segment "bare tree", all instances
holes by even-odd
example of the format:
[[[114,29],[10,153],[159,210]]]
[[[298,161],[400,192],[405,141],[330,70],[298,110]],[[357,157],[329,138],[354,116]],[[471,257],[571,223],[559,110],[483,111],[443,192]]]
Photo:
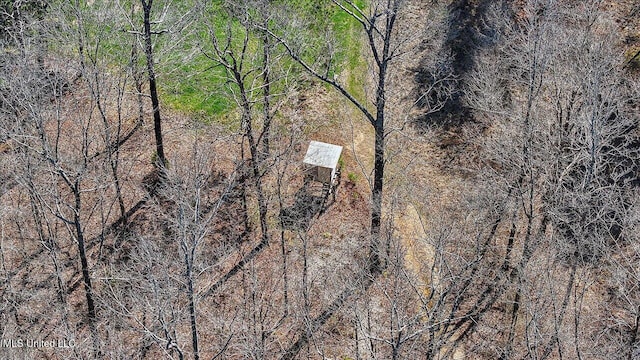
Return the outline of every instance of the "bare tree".
[[[55,280],[56,297],[63,309],[59,315],[52,314],[45,324],[63,324],[73,336],[80,338],[78,331],[89,330],[92,342],[88,346],[95,357],[100,357],[104,350],[101,338],[100,298],[94,275],[97,255],[103,248],[95,246],[98,238],[102,246],[110,223],[116,215],[115,204],[119,205],[121,218],[126,215],[124,194],[121,186],[119,148],[134,132],[121,136],[123,123],[128,108],[124,101],[128,77],[125,68],[113,63],[108,31],[118,19],[107,15],[101,22],[94,18],[105,14],[114,15],[115,8],[106,6],[87,9],[72,3],[55,9],[55,15],[48,19],[40,33],[52,46],[63,43],[73,49],[75,56],[65,53],[39,54],[44,71],[33,72],[32,50],[25,46],[21,57],[16,57],[11,67],[22,74],[34,73],[35,76],[21,76],[11,81],[3,82],[12,89],[10,102],[16,119],[10,124],[9,136],[16,145],[16,154],[22,169],[19,182],[31,199],[33,222],[27,228],[33,228],[45,250],[52,260],[53,273],[46,281]],[[77,288],[84,289],[86,312],[80,319],[84,325],[76,327],[71,323],[75,315],[68,298]],[[72,60],[62,67],[57,56],[65,56]]]
[[[374,171],[372,190],[370,260],[369,266],[371,273],[380,273],[384,266],[381,260],[381,232],[383,189],[385,161],[385,123],[387,111],[387,83],[390,69],[396,57],[400,55],[402,40],[396,38],[396,22],[399,12],[404,4],[404,0],[392,0],[390,1],[376,1],[369,5],[366,10],[360,8],[354,1],[334,1],[334,6],[345,12],[360,25],[375,68],[372,80],[376,88],[373,103],[375,110],[371,111],[368,105],[351,92],[332,75],[333,60],[329,58],[323,67],[308,61],[305,55],[305,49],[301,49],[280,30],[266,28],[262,30],[267,32],[286,49],[289,55],[313,76],[335,88],[359,110],[375,130],[374,153]]]
[[[152,103],[154,122],[154,132],[156,143],[156,152],[158,159],[158,163],[160,168],[166,164],[162,134],[162,124],[160,112],[160,105],[158,92],[157,88],[156,77],[154,66],[154,52],[152,42],[152,35],[157,34],[151,30],[151,12],[153,8],[153,0],[141,0],[143,12],[143,26],[144,30],[143,35],[144,45],[144,49],[147,65],[147,73],[149,85],[149,90]]]
[[[198,273],[198,256],[200,252],[200,245],[205,239],[210,231],[210,225],[217,214],[225,194],[228,190],[224,189],[220,197],[212,203],[207,203],[205,195],[208,187],[212,180],[212,172],[209,159],[195,142],[190,161],[186,167],[180,167],[176,164],[167,175],[167,182],[159,192],[170,204],[170,210],[166,215],[166,220],[177,242],[183,262],[183,269],[186,286],[193,358],[196,360],[200,358],[198,330],[196,282]]]
[[[190,357],[196,359],[209,356],[214,345],[201,340],[201,329],[205,329],[205,338],[209,339],[210,324],[213,320],[203,315],[200,304],[204,297],[202,293],[224,255],[236,239],[223,239],[226,243],[218,243],[217,228],[234,225],[226,222],[236,220],[223,217],[237,182],[237,172],[231,172],[227,176],[211,164],[221,164],[225,156],[215,154],[207,139],[194,134],[193,142],[179,162],[170,162],[167,168],[165,181],[159,186],[154,202],[145,210],[158,216],[146,223],[132,225],[137,238],[136,250],[117,252],[114,256],[133,260],[116,266],[106,274],[108,292],[105,296],[106,307],[113,316],[124,316],[129,331],[145,334],[139,341],[140,346],[150,352],[160,351],[183,358]],[[141,226],[146,227],[145,232],[141,234]],[[189,339],[189,343],[182,343],[185,338]]]
[[[269,244],[271,235],[268,219],[269,204],[263,182],[276,158],[269,157],[272,120],[284,102],[287,93],[292,91],[292,87],[285,87],[280,94],[271,93],[271,87],[286,83],[287,79],[280,78],[279,66],[281,55],[275,54],[269,39],[264,32],[258,32],[250,21],[250,14],[255,10],[251,2],[234,7],[227,5],[215,8],[217,12],[227,22],[220,26],[219,18],[205,16],[210,44],[201,47],[202,52],[215,66],[223,69],[227,87],[240,111],[241,140],[240,153],[241,162],[237,166],[241,175],[238,181],[242,187],[243,206],[247,209],[248,204],[247,183],[251,184],[255,192],[259,217],[261,242],[217,282],[209,291],[213,291],[236,273]],[[268,21],[268,8],[259,3],[257,9],[263,12],[263,21]],[[261,45],[261,52],[253,51],[250,42],[259,41]],[[245,148],[248,144],[249,158],[245,160]],[[233,23],[236,19],[240,24]]]
[[[176,48],[188,33],[187,29],[193,20],[193,16],[196,12],[197,4],[186,3],[178,4],[154,0],[139,0],[142,8],[142,30],[138,30],[137,22],[134,17],[137,13],[137,7],[132,5],[132,14],[129,20],[134,35],[142,38],[142,47],[146,62],[146,70],[154,120],[154,131],[157,161],[157,165],[163,165],[167,162],[162,132],[162,121],[158,89],[157,70],[156,65],[158,61],[159,44],[154,39],[163,34],[171,39],[168,48]],[[155,25],[164,25],[159,31],[151,28]],[[137,56],[135,49],[132,55]],[[194,7],[189,8],[190,4]]]
[[[467,100],[491,130],[484,140],[486,175],[507,186],[510,225],[501,232],[509,236],[497,237],[505,250],[503,264],[507,270],[503,285],[487,294],[496,301],[508,297],[510,305],[502,315],[486,313],[495,321],[502,321],[507,330],[500,356],[581,357],[585,350],[584,321],[585,294],[593,291],[587,269],[610,256],[611,245],[621,242],[622,226],[630,226],[627,220],[635,163],[634,135],[637,119],[625,110],[630,101],[628,86],[619,72],[622,65],[610,47],[615,42],[595,34],[614,33],[606,14],[600,13],[600,2],[581,8],[555,1],[531,1],[513,11],[516,16],[498,15],[507,20],[497,48],[484,54],[485,63],[481,60],[476,65],[475,78],[468,80]],[[541,263],[549,264],[544,277],[534,275]],[[529,324],[520,338],[523,322]],[[547,302],[534,297],[546,296]]]

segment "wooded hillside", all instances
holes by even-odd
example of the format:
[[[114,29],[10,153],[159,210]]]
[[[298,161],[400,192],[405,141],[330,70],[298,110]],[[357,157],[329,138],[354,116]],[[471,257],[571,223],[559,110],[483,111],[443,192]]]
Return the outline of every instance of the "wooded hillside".
[[[0,0],[0,359],[640,359],[640,5],[637,1],[503,0],[183,0]],[[302,163],[311,140],[343,146],[336,179],[322,184]]]

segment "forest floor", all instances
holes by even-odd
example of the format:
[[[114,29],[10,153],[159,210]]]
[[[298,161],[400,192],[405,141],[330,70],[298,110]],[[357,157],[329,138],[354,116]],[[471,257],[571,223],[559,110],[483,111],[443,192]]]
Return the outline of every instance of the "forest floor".
[[[404,264],[421,283],[425,291],[438,280],[434,270],[435,248],[425,241],[428,231],[447,209],[451,209],[464,191],[464,182],[458,174],[448,171],[452,154],[463,141],[459,134],[438,130],[425,132],[422,128],[414,126],[415,117],[421,113],[414,108],[414,97],[419,85],[415,81],[415,69],[419,68],[426,51],[420,44],[422,37],[414,31],[419,29],[429,10],[416,0],[402,18],[399,38],[405,37],[410,40],[404,45],[409,51],[396,61],[391,78],[392,93],[387,120],[387,127],[390,134],[388,142],[383,215],[387,226],[393,237],[400,239],[404,249]],[[321,129],[310,138],[316,140],[330,139],[328,142],[338,142],[345,147],[346,170],[342,175],[355,174],[361,192],[369,198],[373,180],[373,128],[355,107],[337,95],[325,94],[325,98],[311,105],[315,110],[324,109],[329,114],[319,116],[338,119],[335,123]],[[453,355],[453,359],[463,359],[465,355],[463,348],[458,348]],[[375,64],[368,64],[368,68],[360,68],[351,70],[370,73]],[[374,94],[374,84],[368,83],[365,93]],[[340,75],[340,79],[349,79],[348,69]],[[447,149],[439,145],[443,142],[455,145]],[[363,44],[363,55],[367,52],[366,44]],[[335,133],[343,134],[336,138]]]
[[[413,77],[425,50],[419,46],[420,39],[417,35],[406,45],[415,51],[407,53],[399,60],[396,72],[392,74],[393,98],[390,103],[389,129],[394,129],[388,144],[384,210],[386,225],[393,235],[401,240],[406,249],[405,264],[426,287],[439,280],[433,277],[434,248],[424,240],[442,217],[463,216],[455,213],[456,204],[473,185],[467,178],[471,165],[470,150],[465,147],[464,131],[439,130],[426,132],[411,125],[413,95],[417,86]],[[305,96],[301,111],[305,119],[305,137],[298,142],[305,146],[310,139],[342,144],[345,167],[342,172],[342,184],[335,202],[311,224],[309,235],[314,241],[313,245],[326,267],[343,260],[330,258],[346,252],[357,254],[357,249],[341,250],[353,244],[343,244],[343,233],[363,233],[366,242],[366,230],[369,225],[369,202],[373,164],[373,128],[354,107],[334,92],[315,85]],[[42,289],[43,293],[21,302],[20,291],[42,284],[28,283],[29,274],[34,272],[54,274],[43,250],[24,246],[3,233],[3,263],[16,270],[7,281],[7,298],[23,306],[14,308],[15,316],[33,319],[40,332],[50,331],[59,324],[47,322],[47,313],[39,310],[27,315],[29,304],[48,298],[46,292],[54,293],[55,289]],[[203,136],[193,128],[192,120],[182,114],[166,111],[165,134],[167,148],[174,160],[185,159],[198,141],[210,142],[219,153],[215,158],[215,167],[226,172],[231,172],[236,159],[227,155],[229,149],[237,147],[237,134],[227,134],[222,130]],[[122,149],[127,209],[145,197],[142,177],[153,171],[151,163],[153,144],[151,123],[147,123]],[[75,265],[77,256],[73,243],[65,244],[60,261],[71,265],[58,276],[67,281],[63,287],[70,295],[70,305],[81,313],[83,306],[81,281]],[[307,147],[303,146],[291,159],[285,201],[292,202],[301,180],[301,160]],[[111,259],[106,255],[99,237],[99,225],[88,230],[97,229],[88,245],[92,259],[106,268]],[[414,1],[403,30],[418,28],[427,15],[420,1]],[[212,268],[217,271],[235,264],[238,258],[249,251],[251,243],[247,242],[232,256],[227,257],[225,263]],[[132,220],[139,223],[141,233],[147,231],[145,218],[152,218],[154,209],[150,207],[137,212]],[[122,254],[135,245],[134,240],[116,245],[116,239],[108,238],[105,248]],[[265,249],[263,263],[278,256],[278,248]],[[634,30],[640,17],[626,20],[620,25]],[[266,184],[271,201],[275,202],[275,180]],[[640,43],[640,35],[629,30],[630,41],[633,47]],[[15,190],[6,196],[7,200],[24,196]],[[465,358],[461,349],[453,358]],[[115,220],[115,211],[110,218],[102,220],[108,222]],[[294,236],[289,236],[290,245],[297,241]],[[0,144],[0,152],[5,151],[6,144]],[[344,79],[350,78],[349,73],[342,73]],[[366,72],[371,70],[362,68],[354,70]],[[96,275],[101,275],[101,270],[96,270]],[[201,284],[203,289],[211,284]],[[275,221],[275,213],[270,218]]]

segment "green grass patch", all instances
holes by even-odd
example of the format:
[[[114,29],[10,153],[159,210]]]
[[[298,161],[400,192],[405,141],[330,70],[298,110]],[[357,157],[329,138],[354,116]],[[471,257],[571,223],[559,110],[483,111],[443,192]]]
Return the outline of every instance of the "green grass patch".
[[[203,122],[226,122],[237,121],[237,106],[232,93],[235,85],[228,82],[225,70],[203,55],[200,51],[211,52],[210,26],[220,38],[224,38],[227,30],[231,30],[233,40],[231,46],[238,53],[246,30],[225,11],[223,2],[213,0],[206,12],[208,19],[200,19],[184,29],[184,33],[153,35],[155,65],[162,106],[185,113]],[[115,72],[129,71],[133,45],[142,42],[132,31],[142,30],[142,14],[139,8],[133,16],[134,26],[123,20],[132,4],[138,3],[127,0],[121,4],[122,8],[106,0],[82,3],[78,9],[82,22],[78,21],[71,5],[57,0],[61,8],[51,14],[68,24],[69,39],[52,39],[47,45],[54,51],[77,58],[78,31],[82,32],[83,46],[89,60],[96,59],[98,65],[110,67]],[[274,0],[274,3],[282,2],[290,11],[307,20],[304,28],[298,35],[305,45],[305,59],[313,60],[322,59],[328,47],[322,35],[329,29],[335,37],[335,57],[331,63],[331,73],[336,74],[346,70],[345,88],[360,101],[365,101],[366,62],[361,55],[362,41],[362,30],[359,23],[329,0]],[[261,59],[261,43],[257,33],[251,33],[246,68],[257,68]],[[304,85],[300,81],[302,69],[298,68],[288,75],[288,80],[272,84],[272,94],[284,94],[293,81],[304,90]],[[136,67],[145,73],[143,80],[146,88],[146,60],[143,47],[138,46]],[[176,12],[169,15],[179,17],[180,13],[185,12],[187,4],[176,3],[169,9]],[[293,61],[285,57],[279,60],[283,72],[288,72],[293,67]],[[260,84],[259,70],[246,78],[246,83]],[[355,5],[364,10],[366,0],[357,0]],[[275,69],[272,79],[282,76]],[[162,25],[154,24],[154,30],[162,30]],[[256,113],[261,111],[259,102],[255,104]],[[258,99],[260,90],[256,90],[254,98]]]
[[[348,71],[346,89],[360,101],[365,101],[365,94],[364,90],[367,65],[361,54],[362,44],[362,26],[351,15],[341,9],[337,8],[331,17],[332,26],[337,39],[339,50],[338,60],[341,66]],[[354,3],[361,10],[365,11],[365,4],[364,0],[359,0]]]
[[[230,30],[232,34],[231,48],[235,51],[239,51],[244,34],[244,30],[237,21],[233,20],[226,16],[219,3],[213,2],[207,13],[212,14],[210,18],[195,23],[173,52],[165,55],[161,71],[165,75],[160,82],[162,100],[168,107],[188,114],[205,123],[215,122],[225,125],[233,126],[232,122],[237,116],[232,114],[237,107],[231,89],[235,89],[235,85],[228,81],[226,70],[222,66],[206,56],[214,54],[210,31],[214,31],[217,37],[222,40],[226,39],[226,31]],[[250,52],[255,50],[250,47]]]
[[[201,55],[181,65],[160,81],[162,99],[167,106],[180,111],[195,114],[206,122],[221,117],[236,106],[225,86],[225,74],[224,70],[202,55]]]
[[[190,36],[184,44],[174,49],[167,59],[158,58],[162,65],[158,72],[162,75],[159,79],[161,94],[161,100],[167,107],[195,116],[199,121],[224,123],[235,121],[237,105],[230,90],[236,91],[236,85],[228,82],[225,70],[203,55],[194,51],[194,43],[208,53],[212,51],[208,27],[197,23]],[[308,56],[316,59],[326,45],[321,40],[320,32],[329,27],[336,38],[337,53],[333,68],[334,74],[347,70],[346,87],[359,101],[365,101],[365,91],[366,63],[361,55],[362,39],[362,31],[359,23],[348,14],[326,0],[296,0],[291,7],[292,11],[298,11],[314,23],[309,25],[305,34],[299,34],[309,39]],[[220,38],[224,39],[230,25],[233,40],[231,46],[235,52],[239,53],[246,30],[237,21],[229,19],[218,5],[214,4],[215,14],[210,20],[211,26]],[[261,57],[261,43],[256,34],[250,34],[250,38],[245,68],[257,67]],[[272,86],[272,93],[284,93],[288,84],[276,82]],[[260,84],[261,80],[257,71],[247,77],[246,83]],[[292,64],[292,60],[285,57],[280,65],[284,68],[289,68]],[[254,104],[256,113],[260,112],[260,101]],[[364,7],[366,1],[360,0],[356,3],[360,8]],[[298,74],[289,74],[295,78],[299,78]],[[258,89],[254,96],[261,96]],[[158,56],[163,56],[160,50]]]

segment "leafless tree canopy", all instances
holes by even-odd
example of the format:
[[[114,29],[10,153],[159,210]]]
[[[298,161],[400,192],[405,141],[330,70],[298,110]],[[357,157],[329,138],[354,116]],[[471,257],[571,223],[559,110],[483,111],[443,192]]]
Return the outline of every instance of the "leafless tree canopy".
[[[631,1],[524,0],[520,1],[455,0],[449,1],[385,0],[64,1],[0,1],[0,358],[94,359],[640,359],[640,94],[638,5]],[[313,181],[301,163],[310,139],[343,145],[339,176],[332,184]]]

